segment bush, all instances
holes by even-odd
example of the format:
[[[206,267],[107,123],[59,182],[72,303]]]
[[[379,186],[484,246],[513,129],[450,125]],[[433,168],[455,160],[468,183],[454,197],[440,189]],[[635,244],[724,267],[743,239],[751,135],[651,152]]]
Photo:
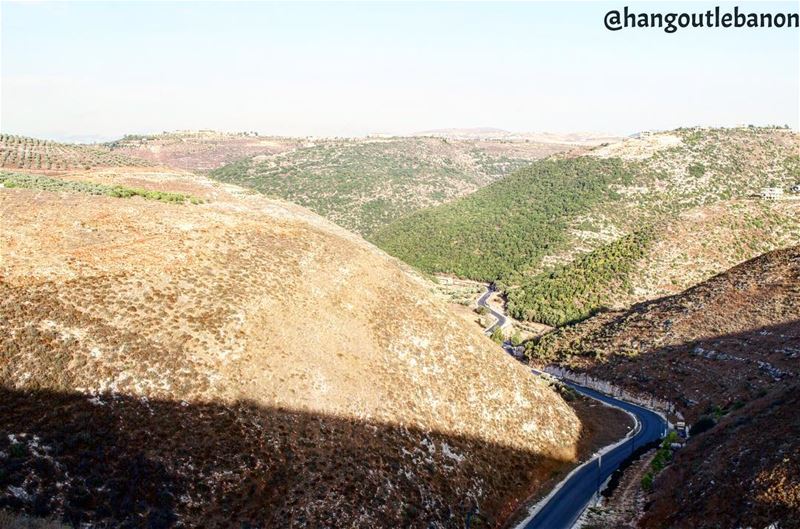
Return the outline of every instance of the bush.
[[[12,458],[21,458],[27,454],[27,450],[24,444],[18,443],[13,443],[10,447],[9,452]]]
[[[710,416],[703,416],[696,422],[690,427],[690,435],[695,436],[700,434],[712,428],[717,424],[714,418]]]
[[[648,492],[652,491],[653,487],[654,480],[654,476],[651,472],[647,472],[642,479],[641,483],[643,490]]]
[[[704,165],[698,163],[696,164],[691,164],[688,168],[689,175],[694,178],[699,178],[704,175],[706,170]]]

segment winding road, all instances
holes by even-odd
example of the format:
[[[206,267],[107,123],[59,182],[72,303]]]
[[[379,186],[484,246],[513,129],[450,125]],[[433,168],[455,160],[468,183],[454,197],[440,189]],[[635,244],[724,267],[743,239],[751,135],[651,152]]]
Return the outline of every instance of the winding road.
[[[615,447],[583,464],[562,481],[544,502],[522,522],[516,525],[516,529],[569,529],[581,515],[602,484],[636,448],[661,438],[666,434],[667,424],[663,417],[647,409],[641,407],[566,381],[562,381],[575,390],[591,398],[622,409],[636,416],[637,424],[634,435],[619,443]]]
[[[497,321],[486,329],[484,330],[485,334],[490,335],[498,326],[503,327],[506,323],[507,319],[505,315],[495,310],[488,304],[487,300],[495,291],[493,287],[489,286],[484,294],[478,299],[477,304],[487,309]]]
[[[514,529],[568,529],[572,527],[598,492],[601,486],[622,463],[632,454],[635,449],[665,436],[667,431],[667,424],[664,418],[651,410],[642,407],[575,384],[568,381],[561,381],[583,395],[627,411],[636,418],[636,428],[628,437],[604,449],[595,457],[573,470],[545,499],[538,503],[525,520],[516,525]],[[497,326],[504,326],[507,320],[506,316],[490,307],[487,302],[494,290],[490,285],[486,292],[477,300],[478,305],[485,307],[498,321],[484,331],[490,335]],[[538,376],[544,374],[536,370],[531,371]]]

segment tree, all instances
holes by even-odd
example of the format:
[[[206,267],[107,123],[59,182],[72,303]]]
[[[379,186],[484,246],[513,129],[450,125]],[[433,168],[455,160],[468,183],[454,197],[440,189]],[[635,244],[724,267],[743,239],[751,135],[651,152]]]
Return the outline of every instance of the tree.
[[[495,327],[495,328],[491,334],[490,338],[494,341],[499,344],[503,342],[505,338],[504,334],[501,328],[499,327]]]

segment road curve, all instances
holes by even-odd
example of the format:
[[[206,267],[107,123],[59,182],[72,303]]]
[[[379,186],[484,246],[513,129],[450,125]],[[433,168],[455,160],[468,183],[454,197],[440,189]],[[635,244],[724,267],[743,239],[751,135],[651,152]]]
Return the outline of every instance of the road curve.
[[[493,309],[487,302],[488,299],[494,291],[493,286],[488,286],[486,292],[478,299],[477,304],[487,309],[497,321],[492,325],[485,329],[485,334],[490,335],[498,326],[503,327],[506,323],[507,319],[505,315]]]
[[[571,473],[536,511],[522,522],[516,525],[514,529],[568,529],[572,527],[597,492],[600,486],[632,453],[635,449],[665,436],[667,429],[666,420],[659,415],[643,407],[606,395],[595,390],[562,380],[567,385],[582,394],[599,401],[622,409],[634,415],[637,421],[637,428],[634,435],[615,447],[583,464]],[[495,289],[490,285],[485,293],[478,299],[477,304],[486,308],[496,318],[497,322],[485,330],[485,334],[491,334],[496,327],[505,325],[507,319],[504,314],[493,309],[487,301]],[[535,374],[541,374],[534,369]]]
[[[569,476],[549,498],[545,504],[531,516],[516,526],[517,529],[569,529],[577,520],[598,490],[600,485],[607,479],[636,448],[665,436],[667,425],[665,419],[650,410],[563,380],[567,385],[579,392],[594,399],[623,409],[633,414],[639,423],[636,433],[629,439],[607,452],[583,464]]]

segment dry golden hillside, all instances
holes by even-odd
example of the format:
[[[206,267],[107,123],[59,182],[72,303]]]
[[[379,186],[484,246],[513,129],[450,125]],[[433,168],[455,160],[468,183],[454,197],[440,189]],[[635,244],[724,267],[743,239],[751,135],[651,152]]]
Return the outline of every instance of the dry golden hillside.
[[[673,295],[710,278],[723,270],[767,252],[800,243],[800,200],[765,201],[758,198],[723,201],[709,206],[699,206],[683,212],[668,222],[658,225],[653,242],[645,249],[644,256],[636,265],[630,279],[631,290],[614,292],[608,301],[611,306],[625,306],[667,295]]]
[[[0,337],[0,507],[40,515],[56,514],[71,524],[104,521],[115,526],[148,526],[347,527],[462,527],[467,513],[476,506],[490,519],[499,518],[574,457],[581,425],[561,398],[436,300],[421,281],[373,246],[300,207],[251,194],[186,173],[134,169],[74,173],[64,178],[86,183],[179,193],[203,202],[162,203],[163,196],[122,198],[74,191],[76,184],[62,192],[27,188],[1,188]]]
[[[243,158],[258,155],[273,155],[300,148],[309,143],[307,139],[270,136],[261,136],[253,132],[226,133],[209,130],[167,132],[150,135],[129,135],[107,144],[114,152],[150,161],[154,164],[195,171],[208,171]]]

